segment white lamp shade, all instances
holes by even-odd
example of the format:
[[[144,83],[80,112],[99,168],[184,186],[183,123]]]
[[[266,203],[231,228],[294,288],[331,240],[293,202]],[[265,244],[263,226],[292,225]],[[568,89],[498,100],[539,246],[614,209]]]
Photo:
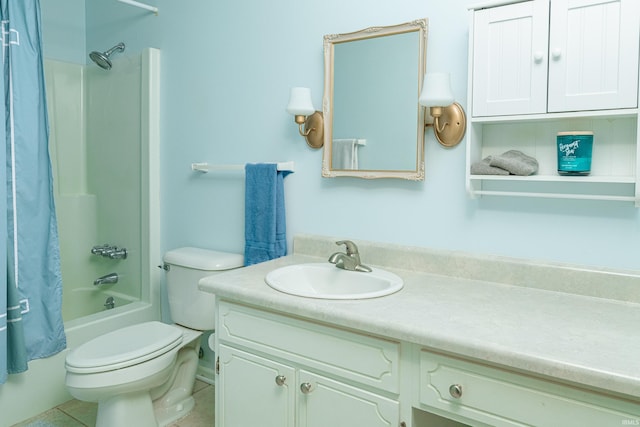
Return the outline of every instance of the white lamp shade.
[[[445,73],[429,73],[425,75],[421,94],[419,100],[420,104],[426,107],[443,107],[451,105],[454,101],[454,96],[451,87],[449,74]]]
[[[315,108],[313,106],[311,98],[311,93],[309,88],[301,87],[293,87],[291,89],[289,102],[286,110],[289,114],[296,115],[301,115],[306,116],[310,115],[315,112]]]

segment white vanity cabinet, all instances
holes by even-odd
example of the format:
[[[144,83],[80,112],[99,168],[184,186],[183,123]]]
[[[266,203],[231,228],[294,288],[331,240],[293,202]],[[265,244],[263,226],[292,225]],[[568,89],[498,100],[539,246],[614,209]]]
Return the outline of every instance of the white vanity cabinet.
[[[430,425],[507,426],[584,426],[637,425],[640,421],[640,404],[636,398],[618,397],[574,384],[563,383],[522,371],[488,365],[481,360],[458,357],[416,344],[367,335],[237,303],[218,301],[216,343],[217,362],[216,399],[216,427],[260,426],[265,427],[351,427],[355,425],[371,427],[425,427]]]
[[[630,201],[640,205],[640,194],[637,169],[640,162],[637,147],[638,123],[638,54],[640,39],[640,2],[633,0],[530,0],[486,2],[470,10],[469,77],[469,112],[471,117],[467,135],[467,189],[471,196],[497,195]],[[556,134],[560,131],[577,131],[594,130],[592,170],[589,176],[558,176],[557,171]],[[523,177],[516,176],[471,175],[470,165],[490,155],[497,155],[512,149],[519,150],[536,158],[540,166],[537,174]]]
[[[291,426],[304,427],[350,427],[354,425],[379,426],[398,426],[400,422],[399,395],[399,343],[344,331],[240,305],[222,301],[218,303],[217,334],[218,350],[216,400],[216,427],[238,427],[242,426],[281,427]]]
[[[467,422],[498,427],[531,425],[538,426],[562,426],[566,427],[636,425],[640,420],[640,405],[548,381],[544,381],[528,376],[422,350],[420,356],[420,404],[424,407]]]

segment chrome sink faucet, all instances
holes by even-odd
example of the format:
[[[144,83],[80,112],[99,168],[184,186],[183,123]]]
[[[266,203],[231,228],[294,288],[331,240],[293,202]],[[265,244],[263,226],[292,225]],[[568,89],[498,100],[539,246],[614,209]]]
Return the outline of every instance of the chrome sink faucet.
[[[357,246],[354,242],[348,240],[336,241],[337,245],[346,245],[346,253],[336,252],[329,257],[328,261],[336,265],[336,267],[351,271],[366,272],[370,272],[373,270],[369,267],[361,264],[360,257]]]

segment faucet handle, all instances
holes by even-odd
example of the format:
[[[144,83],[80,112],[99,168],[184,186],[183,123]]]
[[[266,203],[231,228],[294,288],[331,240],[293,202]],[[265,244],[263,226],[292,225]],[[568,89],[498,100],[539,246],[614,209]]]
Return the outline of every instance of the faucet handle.
[[[111,249],[112,249],[112,245],[107,243],[105,243],[105,244],[93,246],[92,250],[91,248],[91,253],[95,255],[102,255],[107,251]]]
[[[347,255],[351,255],[358,254],[358,250],[357,245],[353,242],[349,240],[342,240],[336,242],[335,241],[336,245],[345,245],[346,247],[346,251]]]

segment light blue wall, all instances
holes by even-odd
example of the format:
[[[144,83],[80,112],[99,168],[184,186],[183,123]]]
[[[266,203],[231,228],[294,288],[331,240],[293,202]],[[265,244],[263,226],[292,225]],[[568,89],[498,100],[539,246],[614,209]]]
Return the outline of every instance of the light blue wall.
[[[85,0],[41,0],[43,44],[45,57],[71,63],[85,63],[86,53],[85,36],[86,32],[85,21]]]
[[[87,1],[86,50],[105,49],[122,40],[130,52],[150,46],[162,49],[162,149],[162,234],[163,250],[183,245],[194,245],[241,252],[243,248],[243,182],[239,174],[194,175],[190,170],[191,162],[240,163],[255,161],[295,161],[296,173],[286,178],[288,234],[311,233],[447,249],[640,270],[640,211],[629,204],[609,202],[499,198],[469,199],[464,188],[465,160],[464,143],[450,150],[439,146],[430,131],[426,137],[426,182],[416,182],[320,178],[321,151],[309,150],[299,135],[292,118],[285,111],[290,86],[311,86],[316,109],[320,107],[323,89],[323,63],[322,40],[323,34],[349,32],[375,25],[390,25],[425,17],[430,19],[426,70],[450,72],[457,101],[466,104],[468,17],[466,7],[478,0],[452,0],[444,2],[417,0],[389,0],[372,3],[368,0],[328,0],[321,2],[243,0],[147,0],[161,9],[158,17],[112,0]],[[59,25],[46,32],[55,42],[64,40],[68,29]],[[70,11],[80,0],[58,0]]]

